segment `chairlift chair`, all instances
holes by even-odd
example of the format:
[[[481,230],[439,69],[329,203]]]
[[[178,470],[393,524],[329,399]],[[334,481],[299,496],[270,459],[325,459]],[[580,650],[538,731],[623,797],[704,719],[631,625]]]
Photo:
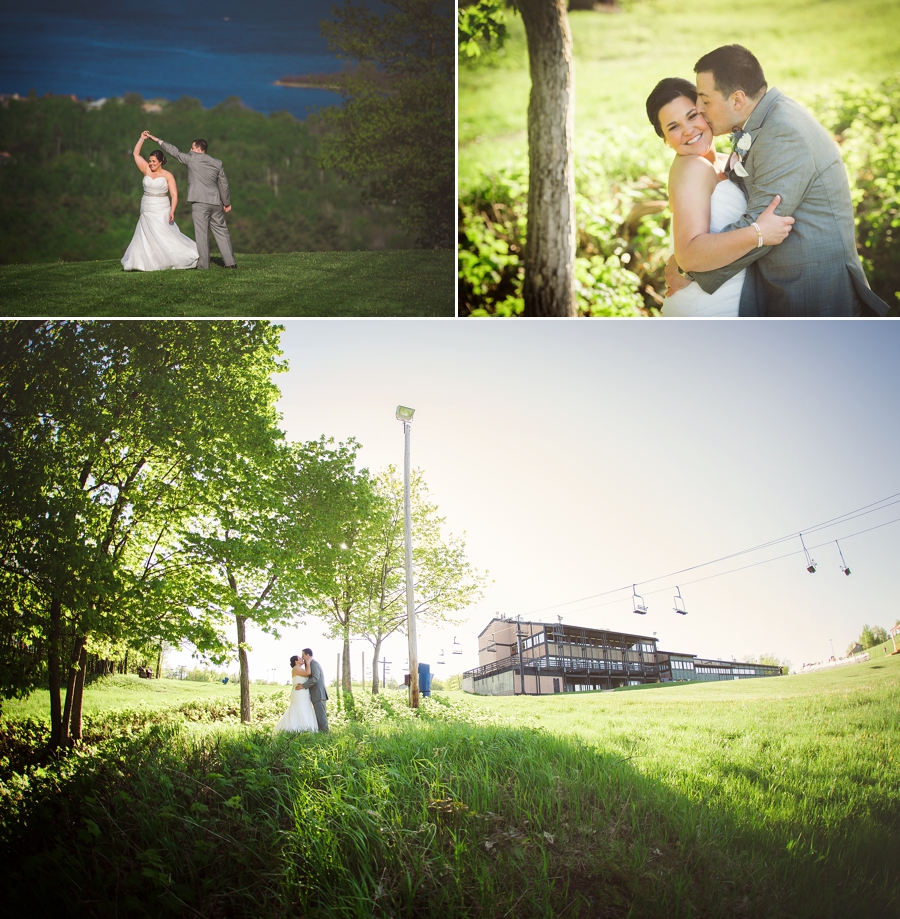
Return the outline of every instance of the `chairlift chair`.
[[[442,649],[439,656],[437,660],[437,664],[442,665],[446,663],[445,657],[444,650]]]
[[[842,551],[837,540],[835,540],[836,544],[838,548],[841,559],[840,567],[846,577],[851,574],[851,571],[843,558]]]
[[[633,585],[633,613],[646,616],[648,609],[642,597],[636,593],[636,585]]]
[[[687,612],[684,601],[680,593],[680,587],[676,586],[677,593],[674,598],[674,611],[681,615],[687,615]]]
[[[807,565],[806,570],[811,574],[816,572],[816,563],[814,559],[811,559],[809,552],[806,548],[802,535],[800,532],[801,543],[805,554]]]
[[[463,654],[460,643],[456,637],[454,637],[453,642],[453,646],[452,653],[455,655],[459,655]]]

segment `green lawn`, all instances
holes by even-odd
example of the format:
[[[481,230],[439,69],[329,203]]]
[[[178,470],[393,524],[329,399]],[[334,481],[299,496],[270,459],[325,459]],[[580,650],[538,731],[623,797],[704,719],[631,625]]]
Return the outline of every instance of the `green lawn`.
[[[8,781],[0,783],[0,859],[6,859],[8,905],[18,914],[217,916],[253,919],[367,917],[650,919],[885,919],[898,915],[900,880],[895,867],[900,842],[900,658],[874,650],[871,662],[808,675],[664,687],[645,692],[560,694],[520,699],[437,693],[416,715],[405,708],[403,691],[329,706],[333,729],[329,735],[272,734],[280,705],[270,704],[261,724],[250,726],[215,722],[216,698],[231,687],[154,684],[153,692],[183,704],[182,692],[210,693],[205,720],[198,702],[167,718],[161,709],[146,714],[146,729],[125,711],[108,719],[108,735],[60,762],[16,771],[0,756]],[[114,678],[86,689],[86,707],[102,704],[91,696],[151,692]],[[18,757],[14,730],[3,742],[8,756]],[[192,717],[199,730],[179,723]]]
[[[759,58],[770,84],[801,100],[854,79],[873,83],[900,72],[900,5],[894,0],[757,0],[751,4],[728,3],[717,0],[623,0],[624,13],[575,12],[570,15],[575,57],[575,143],[590,146],[591,133],[611,134],[624,143],[633,135],[638,143],[657,142],[643,110],[646,97],[659,79],[668,76],[693,77],[693,65],[703,53],[723,44],[741,43]],[[530,82],[522,18],[509,13],[510,37],[502,56],[488,63],[462,64],[459,71],[459,188],[468,189],[479,171],[492,172],[509,161],[527,162],[525,128]]]
[[[75,262],[39,265],[27,264],[0,266],[0,313],[6,316],[229,317],[266,316],[289,317],[358,317],[381,316],[420,317],[453,316],[455,311],[454,253],[450,250],[385,250],[356,252],[310,252],[262,255],[236,255],[237,270],[227,270],[214,264],[209,271],[124,272],[119,261]]]

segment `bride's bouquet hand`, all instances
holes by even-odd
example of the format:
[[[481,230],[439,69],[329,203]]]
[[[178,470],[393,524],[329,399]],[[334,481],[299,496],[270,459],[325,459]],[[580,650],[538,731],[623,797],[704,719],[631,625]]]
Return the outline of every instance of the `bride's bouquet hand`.
[[[790,232],[795,221],[793,217],[788,216],[784,217],[774,214],[775,209],[781,202],[781,196],[776,195],[770,204],[760,215],[756,221],[762,234],[763,245],[769,246],[778,245],[786,239]]]

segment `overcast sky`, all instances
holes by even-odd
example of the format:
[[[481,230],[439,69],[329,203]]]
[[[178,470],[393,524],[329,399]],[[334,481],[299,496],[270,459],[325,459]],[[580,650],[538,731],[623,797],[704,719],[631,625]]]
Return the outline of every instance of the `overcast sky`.
[[[891,626],[900,614],[900,521],[900,503],[808,535],[818,572],[809,575],[799,539],[671,577],[664,576],[807,529],[900,492],[900,330],[896,323],[849,321],[617,321],[303,320],[286,322],[281,344],[291,371],[279,376],[285,430],[291,440],[358,438],[362,464],[374,470],[403,460],[402,425],[393,418],[397,404],[413,406],[412,463],[422,471],[451,533],[466,532],[469,560],[492,578],[483,602],[464,614],[465,623],[419,634],[419,656],[440,676],[477,666],[477,635],[496,613],[619,630],[658,636],[662,648],[728,660],[770,651],[798,666],[842,653],[866,623]],[[285,631],[280,642],[254,632],[250,676],[288,678],[288,656],[309,643],[331,680],[339,645],[323,638],[317,621]],[[385,649],[396,677],[406,661],[405,639],[394,639]],[[633,614],[629,590],[595,596],[634,583],[650,609],[646,617]],[[370,645],[353,642],[353,677],[358,680],[362,651],[371,667]],[[675,586],[680,586],[690,614],[682,618],[672,611]],[[841,574],[836,537],[853,574]],[[769,565],[754,563],[798,551]],[[465,653],[451,656],[455,636]],[[436,665],[441,648],[449,663]]]

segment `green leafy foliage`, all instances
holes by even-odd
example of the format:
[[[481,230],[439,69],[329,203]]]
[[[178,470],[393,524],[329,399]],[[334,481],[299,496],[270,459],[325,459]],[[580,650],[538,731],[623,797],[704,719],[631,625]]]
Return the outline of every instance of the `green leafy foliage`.
[[[301,123],[285,112],[267,116],[245,109],[233,98],[207,111],[195,99],[162,104],[161,113],[144,113],[139,97],[133,102],[110,99],[100,110],[90,110],[68,98],[10,101],[0,108],[0,149],[10,155],[0,159],[0,263],[120,259],[133,235],[139,215],[142,179],[130,153],[143,128],[185,150],[198,135],[210,141],[210,154],[222,160],[231,186],[233,208],[227,219],[236,252],[258,253],[393,248],[412,248],[410,237],[398,226],[399,210],[389,203],[362,204],[359,189],[341,182],[332,170],[319,167],[320,144],[330,129],[315,115]],[[170,158],[166,168],[174,174],[180,192],[176,221],[182,231],[193,238],[185,167]]]
[[[345,75],[340,87],[344,106],[327,110],[321,118],[334,131],[323,139],[321,163],[337,169],[364,193],[364,200],[403,208],[402,224],[425,247],[451,248],[455,173],[454,128],[455,99],[453,37],[450,0],[386,0],[384,16],[372,12],[363,4],[356,6],[347,0],[343,7],[333,7],[333,21],[322,21],[321,28],[331,47],[343,57],[363,63],[373,61],[388,79],[372,79],[372,70],[362,67]]]
[[[667,235],[669,216],[662,184],[652,176],[667,169],[656,146],[641,145],[630,135],[620,140],[597,134],[577,152],[575,162],[577,242],[575,271],[576,303],[580,316],[630,316],[652,314],[660,300],[643,292],[661,285],[668,243]],[[459,196],[459,313],[477,316],[515,316],[524,311],[521,294],[527,233],[527,175],[523,167],[510,166],[491,176],[482,175],[481,182]]]
[[[480,58],[486,51],[501,48],[507,36],[505,0],[481,0],[477,3],[458,6],[458,53],[462,59]]]
[[[817,117],[837,138],[851,182],[851,193],[856,213],[857,239],[871,288],[892,307],[891,315],[900,315],[900,113],[900,79],[894,77],[874,87],[852,82],[847,88],[813,99],[812,108]]]

